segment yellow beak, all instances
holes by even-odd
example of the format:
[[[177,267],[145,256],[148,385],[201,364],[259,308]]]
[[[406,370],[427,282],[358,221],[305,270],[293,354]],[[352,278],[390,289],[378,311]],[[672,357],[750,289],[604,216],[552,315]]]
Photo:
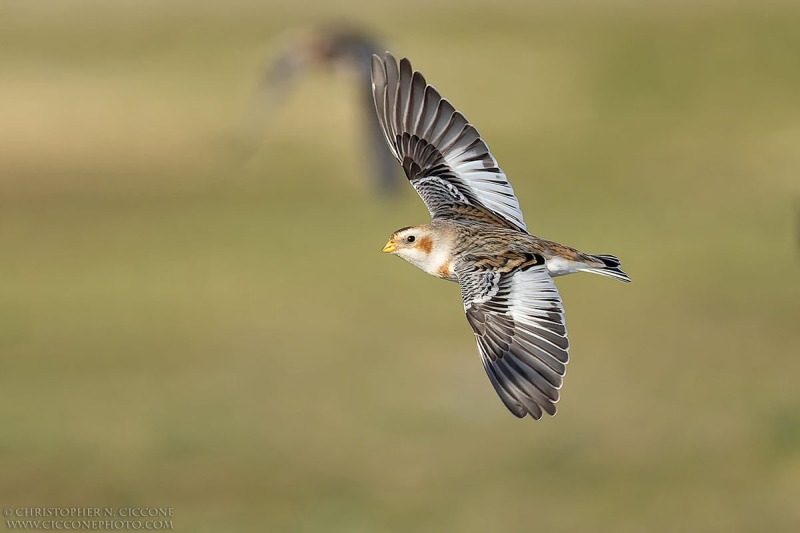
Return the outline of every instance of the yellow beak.
[[[384,253],[391,253],[395,251],[396,251],[397,247],[395,243],[394,242],[390,240],[382,249],[381,251]]]

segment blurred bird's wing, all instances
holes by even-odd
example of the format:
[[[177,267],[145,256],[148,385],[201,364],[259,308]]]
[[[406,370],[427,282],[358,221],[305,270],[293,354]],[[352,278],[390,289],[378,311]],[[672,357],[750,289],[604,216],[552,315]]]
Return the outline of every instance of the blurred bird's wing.
[[[383,130],[375,112],[369,77],[369,67],[366,67],[366,91],[363,101],[366,141],[369,145],[369,154],[374,170],[377,189],[381,194],[393,194],[399,191],[401,187],[401,177],[394,156],[384,138]]]
[[[305,65],[305,58],[292,43],[288,43],[266,70],[260,82],[250,99],[237,134],[237,149],[241,152],[240,156],[246,158],[251,156],[258,148],[263,136],[264,132],[274,113],[283,103],[291,87],[303,70]]]
[[[435,88],[427,84],[422,74],[413,70],[407,58],[399,62],[387,52],[384,57],[372,56],[372,91],[379,121],[387,141],[396,159],[401,163],[406,175],[425,203],[432,216],[454,216],[451,212],[454,205],[469,205],[480,219],[503,226],[526,230],[519,203],[506,177],[477,131],[447,100],[443,99]]]
[[[562,303],[554,282],[547,269],[544,258],[537,254],[530,254],[524,263],[507,272],[489,268],[481,268],[480,263],[462,262],[456,269],[467,319],[474,332],[483,365],[493,386],[503,402],[512,413],[521,418],[529,414],[535,419],[541,418],[543,412],[554,415],[568,360],[569,347]]]

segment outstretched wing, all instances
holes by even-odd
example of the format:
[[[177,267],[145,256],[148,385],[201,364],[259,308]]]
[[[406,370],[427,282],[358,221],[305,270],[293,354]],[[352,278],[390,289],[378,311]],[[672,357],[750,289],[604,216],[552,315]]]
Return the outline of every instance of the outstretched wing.
[[[447,100],[443,99],[435,88],[427,84],[422,74],[412,69],[408,59],[402,59],[399,64],[391,54],[387,53],[382,57],[372,56],[372,90],[379,121],[391,150],[402,166],[408,178],[426,205],[433,217],[450,215],[454,205],[464,204],[489,211],[489,216],[482,219],[500,218],[496,223],[526,231],[518,201],[506,177],[477,131]]]
[[[529,414],[535,419],[540,419],[543,412],[554,415],[568,360],[569,345],[561,300],[553,280],[549,274],[542,256],[533,255],[532,259],[520,268],[505,273],[495,270],[456,269],[467,319],[474,332],[483,365],[495,390],[510,411],[521,418]]]

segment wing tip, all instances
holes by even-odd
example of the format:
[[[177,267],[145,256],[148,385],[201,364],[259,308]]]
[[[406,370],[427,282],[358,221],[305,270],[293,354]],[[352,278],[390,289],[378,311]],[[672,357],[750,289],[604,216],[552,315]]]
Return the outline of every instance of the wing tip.
[[[371,58],[371,78],[373,91],[379,88],[385,87],[387,83],[386,67],[383,58],[376,54],[373,54]]]

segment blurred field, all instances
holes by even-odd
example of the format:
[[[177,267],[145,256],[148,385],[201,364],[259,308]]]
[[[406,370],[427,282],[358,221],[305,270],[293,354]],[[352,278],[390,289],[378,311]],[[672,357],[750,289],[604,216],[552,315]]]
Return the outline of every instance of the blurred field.
[[[796,222],[800,183],[800,6],[787,2],[507,2],[338,1],[335,6],[283,1],[270,4],[75,0],[68,3],[0,3],[0,391],[0,506],[171,506],[182,531],[422,531],[794,532],[800,530],[800,260]],[[515,187],[532,232],[597,253],[617,253],[634,282],[628,286],[590,275],[560,279],[572,341],[572,359],[557,417],[537,423],[515,420],[498,401],[481,367],[456,288],[378,252],[392,230],[428,219],[413,190],[392,202],[374,200],[362,155],[357,100],[347,77],[323,73],[308,76],[272,125],[257,156],[242,166],[230,160],[228,144],[277,34],[290,27],[347,16],[380,32],[478,126]]]

